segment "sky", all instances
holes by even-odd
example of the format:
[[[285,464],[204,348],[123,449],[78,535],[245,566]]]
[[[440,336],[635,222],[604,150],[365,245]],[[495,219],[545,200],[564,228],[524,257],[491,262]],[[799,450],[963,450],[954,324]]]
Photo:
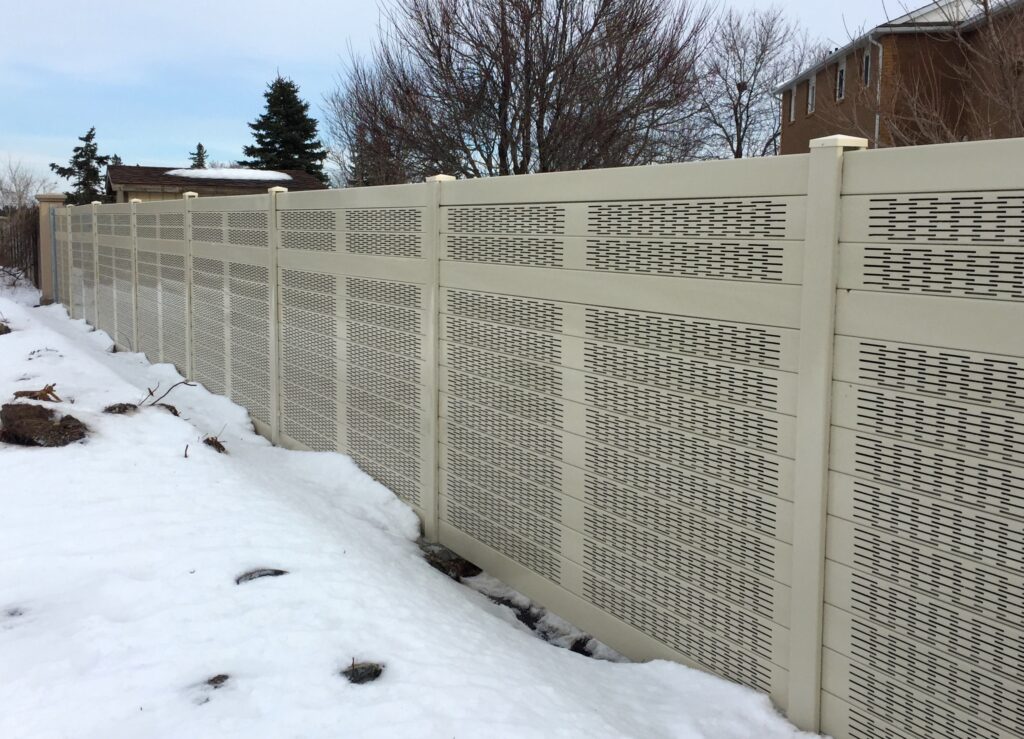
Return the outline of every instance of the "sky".
[[[101,154],[119,154],[126,164],[186,166],[188,154],[200,140],[214,161],[228,162],[242,158],[242,147],[252,141],[247,123],[260,115],[266,84],[278,73],[294,79],[317,118],[322,118],[322,100],[333,89],[351,54],[366,54],[376,36],[383,6],[374,0],[181,0],[170,2],[143,0],[127,5],[89,4],[76,0],[54,0],[39,7],[24,0],[0,0],[0,163],[11,157],[43,175],[49,162],[66,163],[79,136],[95,125]],[[882,0],[852,0],[842,3],[819,0],[789,0],[781,5],[816,36],[842,46],[859,27],[880,23],[887,14]],[[741,10],[769,6],[773,0],[733,0],[727,4]]]

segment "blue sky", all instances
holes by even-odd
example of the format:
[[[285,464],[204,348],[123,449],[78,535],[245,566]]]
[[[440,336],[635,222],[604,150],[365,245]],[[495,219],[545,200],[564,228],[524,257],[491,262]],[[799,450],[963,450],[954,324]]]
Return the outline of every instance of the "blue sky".
[[[260,113],[265,85],[278,72],[295,80],[318,118],[323,96],[332,89],[351,51],[362,53],[368,50],[382,14],[377,2],[342,0],[217,0],[139,1],[133,4],[98,5],[60,0],[37,6],[22,0],[7,1],[0,27],[0,161],[13,157],[43,174],[52,160],[65,163],[78,137],[95,124],[102,153],[118,153],[126,163],[184,166],[197,141],[202,141],[215,161],[232,161],[241,157],[241,148],[251,140],[247,123]],[[886,17],[881,0],[856,0],[842,4],[818,0],[793,0],[783,4],[815,34],[841,45],[852,31],[869,21],[873,25]],[[767,7],[771,0],[736,0],[730,4],[740,8]]]

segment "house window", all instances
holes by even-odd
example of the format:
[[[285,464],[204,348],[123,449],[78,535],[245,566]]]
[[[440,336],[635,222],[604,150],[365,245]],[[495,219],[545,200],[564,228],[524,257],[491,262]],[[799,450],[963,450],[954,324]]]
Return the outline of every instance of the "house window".
[[[869,51],[865,51],[863,59],[862,76],[863,83],[867,86],[870,82],[871,74],[871,56]]]
[[[816,81],[815,77],[812,76],[808,83],[807,112],[809,114],[813,113],[815,109]]]
[[[846,74],[846,63],[845,58],[839,65],[837,72],[836,83],[836,100],[839,101],[843,100],[845,96]]]
[[[789,121],[794,123],[796,116],[796,96],[797,90],[796,85],[790,89],[789,112]]]

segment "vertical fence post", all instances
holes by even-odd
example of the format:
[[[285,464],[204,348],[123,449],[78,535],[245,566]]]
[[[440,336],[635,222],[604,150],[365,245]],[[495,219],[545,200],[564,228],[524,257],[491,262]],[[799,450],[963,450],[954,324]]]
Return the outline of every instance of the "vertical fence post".
[[[270,370],[270,406],[271,441],[275,444],[280,444],[281,384],[280,353],[281,319],[279,304],[278,275],[278,252],[280,245],[280,234],[277,211],[279,194],[288,192],[287,188],[278,186],[269,188],[268,229],[269,262],[268,271],[268,292],[270,323],[269,362]]]
[[[453,181],[455,177],[443,173],[426,178],[427,187],[431,187],[425,221],[426,241],[424,256],[430,263],[430,282],[427,293],[427,308],[429,320],[427,341],[432,350],[432,360],[427,379],[431,393],[428,413],[433,414],[429,424],[432,431],[430,448],[432,471],[430,497],[424,508],[423,532],[428,541],[437,541],[440,511],[440,411],[440,324],[441,302],[440,296],[441,216],[441,190],[444,182]]]
[[[182,192],[183,204],[185,284],[185,313],[186,317],[185,336],[185,348],[186,358],[184,372],[186,379],[193,380],[194,372],[193,365],[192,336],[192,254],[191,201],[198,197],[198,193],[191,191]]]
[[[130,222],[132,269],[132,308],[133,326],[132,347],[135,352],[140,352],[139,323],[138,298],[138,251],[137,228],[137,205],[143,201],[133,197],[130,201]]]
[[[98,243],[98,208],[102,203],[97,200],[90,203],[92,246],[92,271],[93,293],[92,299],[93,313],[93,322],[92,327],[99,330],[99,311],[98,294],[99,276]],[[83,317],[88,321],[89,317],[87,313]]]
[[[845,150],[867,148],[867,139],[839,135],[811,140],[810,145],[801,310],[795,456],[790,647],[788,717],[801,728],[818,731],[820,721],[821,656],[824,606],[825,546],[831,417],[831,395],[843,156]]]

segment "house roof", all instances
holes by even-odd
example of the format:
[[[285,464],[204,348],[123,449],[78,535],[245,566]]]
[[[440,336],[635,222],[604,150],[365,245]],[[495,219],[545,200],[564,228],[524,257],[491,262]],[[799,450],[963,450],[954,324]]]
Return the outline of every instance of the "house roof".
[[[974,0],[934,0],[928,4],[892,20],[877,26],[834,51],[826,57],[775,88],[774,93],[779,94],[830,65],[866,43],[891,34],[904,33],[935,33],[956,29],[967,30],[984,19],[984,14],[980,4]],[[992,13],[1000,13],[1020,4],[1023,0],[993,0],[991,7]]]
[[[118,186],[129,190],[131,186],[191,189],[222,187],[261,191],[277,186],[285,187],[292,191],[326,189],[325,185],[315,176],[300,170],[277,170],[278,176],[263,179],[253,178],[251,174],[244,179],[234,178],[228,175],[221,177],[208,176],[217,170],[203,170],[205,176],[195,177],[167,174],[173,171],[182,171],[174,167],[163,167],[120,165],[108,166],[106,177],[109,189]],[[281,178],[282,174],[287,175],[290,179]]]

